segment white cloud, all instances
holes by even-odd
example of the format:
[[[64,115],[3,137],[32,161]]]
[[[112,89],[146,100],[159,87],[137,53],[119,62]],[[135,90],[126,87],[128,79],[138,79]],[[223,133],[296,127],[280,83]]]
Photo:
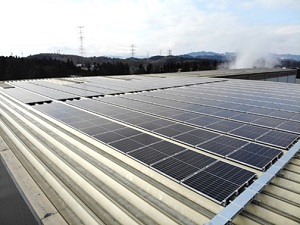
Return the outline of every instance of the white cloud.
[[[266,11],[266,18],[270,15],[274,17],[273,11],[283,13],[286,9],[287,16],[294,13],[294,18],[300,18],[295,12],[300,6],[300,0],[251,0],[244,1],[230,0],[226,1],[218,0],[211,1],[207,0],[166,1],[162,0],[42,0],[11,0],[5,2],[0,12],[0,20],[4,22],[2,28],[5,32],[1,35],[0,55],[8,55],[12,52],[19,55],[23,51],[25,55],[49,51],[56,51],[60,49],[62,53],[78,54],[79,44],[79,31],[78,26],[84,25],[84,43],[88,55],[125,55],[129,56],[131,43],[137,45],[137,54],[144,55],[148,52],[152,55],[157,55],[161,49],[165,55],[168,49],[172,49],[174,55],[194,51],[209,50],[218,52],[237,51],[247,46],[254,48],[262,43],[267,46],[266,51],[281,53],[300,53],[300,47],[298,43],[300,21],[278,24],[263,21],[263,16],[261,23],[251,23],[252,18],[243,18],[239,10],[256,13],[257,9]]]

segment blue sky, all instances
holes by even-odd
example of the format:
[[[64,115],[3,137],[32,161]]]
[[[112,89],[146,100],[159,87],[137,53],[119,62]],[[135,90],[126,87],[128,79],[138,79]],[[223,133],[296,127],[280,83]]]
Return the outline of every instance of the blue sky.
[[[79,54],[79,31],[78,26],[84,26],[84,44],[87,56],[115,55],[125,57],[130,56],[130,44],[136,44],[136,54],[140,56],[166,54],[170,49],[174,55],[187,53],[193,51],[238,52],[251,50],[258,54],[273,53],[281,53],[300,54],[300,0],[150,0],[16,0],[9,0],[2,4],[0,16],[2,31],[0,46],[0,55],[26,55],[49,52],[59,52],[63,54]]]

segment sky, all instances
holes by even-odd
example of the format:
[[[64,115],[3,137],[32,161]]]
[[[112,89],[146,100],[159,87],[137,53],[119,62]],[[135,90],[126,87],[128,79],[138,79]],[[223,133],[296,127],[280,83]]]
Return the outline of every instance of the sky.
[[[300,0],[25,0],[12,0],[6,1],[2,0],[0,12],[1,29],[0,42],[0,55],[8,56],[10,55],[25,56],[43,53],[80,54],[79,26],[83,26],[83,42],[86,56],[112,56],[129,57],[131,52],[130,45],[135,44],[135,56],[167,55],[170,49],[173,55],[177,55],[200,51],[211,51],[221,53],[251,51],[255,53],[300,54]]]

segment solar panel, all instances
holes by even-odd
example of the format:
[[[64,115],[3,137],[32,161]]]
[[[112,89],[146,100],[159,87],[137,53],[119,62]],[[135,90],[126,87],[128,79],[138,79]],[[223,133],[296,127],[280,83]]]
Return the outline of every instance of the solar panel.
[[[245,146],[241,148],[241,150],[246,151],[262,156],[266,157],[272,160],[276,157],[277,157],[282,154],[282,151],[276,149],[271,147],[264,146],[257,144],[254,143],[250,143]]]
[[[233,153],[226,157],[228,158],[236,161],[241,162],[252,167],[262,170],[266,170],[264,169],[272,162],[269,158],[259,155],[254,154],[250,152],[242,150],[239,150]]]
[[[177,153],[181,152],[185,150],[186,149],[178,145],[165,141],[161,141],[159,142],[152,145],[151,144],[151,148],[152,148],[163,153],[167,155],[173,155]]]
[[[240,114],[240,112],[229,110],[224,110],[217,112],[212,114],[212,115],[217,116],[223,118],[230,118],[236,116]]]
[[[94,135],[107,132],[108,130],[102,127],[98,126],[90,126],[92,127],[88,127],[81,129],[80,130],[85,133],[89,135]]]
[[[276,149],[256,144],[252,143],[250,143],[239,150],[227,156],[227,158],[229,158],[239,162],[245,163],[245,164],[250,166],[261,170],[265,170],[266,167],[271,164],[274,159],[278,157],[282,154],[282,152]]]
[[[208,141],[202,144],[196,146],[199,148],[210,152],[218,155],[225,156],[238,149],[247,144],[248,142],[230,137],[224,136],[220,136],[216,138]]]
[[[179,182],[180,181],[199,170],[200,169],[196,167],[188,164],[173,157],[171,157],[152,165],[152,167],[175,180]]]
[[[142,132],[136,130],[131,128],[126,127],[116,130],[114,130],[114,132],[123,136],[128,137],[134,136],[140,134],[142,134]]]
[[[148,145],[161,141],[161,139],[148,134],[143,133],[132,137],[131,138],[131,139],[142,144],[147,145]]]
[[[270,116],[279,118],[288,119],[289,119],[295,115],[295,113],[284,111],[278,110],[273,111],[270,115]]]
[[[118,139],[114,141],[109,143],[109,145],[120,151],[124,152],[125,153],[129,152],[142,147],[145,145],[140,143],[136,141],[135,141],[130,138],[125,138],[120,140]]]
[[[188,150],[186,150],[174,156],[173,157],[179,160],[201,169],[208,166],[209,165],[216,161],[216,159],[200,154],[194,151]]]
[[[50,99],[37,94],[31,92],[17,87],[14,88],[0,89],[0,91],[5,93],[10,96],[24,103],[30,104],[32,103],[36,103],[49,102],[52,100]]]
[[[135,151],[133,151],[127,154],[134,158],[144,163],[149,166],[152,164],[161,160],[168,157],[169,156],[165,154],[154,149],[150,147],[146,146],[147,147],[143,147]]]
[[[300,134],[300,122],[291,121],[288,121],[284,122],[277,127],[275,128],[278,129],[289,132],[293,133]]]
[[[221,119],[220,119],[208,116],[204,116],[197,118],[186,121],[190,124],[202,127],[207,126],[214,123],[221,121],[223,120]]]
[[[199,129],[195,129],[195,130],[174,136],[173,139],[177,140],[190,145],[195,146],[209,140],[218,136],[218,134],[208,131]]]
[[[170,127],[165,127],[157,129],[154,131],[159,134],[163,135],[167,137],[172,137],[182,133],[182,131],[175,129],[174,129]]]
[[[238,128],[232,131],[229,131],[229,133],[237,136],[254,140],[261,136],[269,131],[269,129],[256,126],[250,125],[245,125],[243,126]]]
[[[114,132],[107,132],[105,133],[94,135],[93,136],[94,138],[102,142],[107,143],[117,141],[120,139],[124,138],[125,137]]]
[[[231,196],[238,192],[239,189],[244,185],[245,185],[255,177],[255,174],[251,172],[234,166],[220,161],[219,161],[214,164],[210,166],[198,173],[182,182],[192,189],[205,195],[214,200],[220,202],[218,203],[223,203],[227,201]]]
[[[226,133],[236,129],[244,125],[242,123],[226,120],[223,121],[217,122],[207,126],[206,127],[217,131],[226,132]]]
[[[251,124],[255,124],[267,127],[274,128],[278,126],[284,122],[284,120],[280,119],[272,118],[268,117],[264,117],[259,119],[251,122],[253,123]]]
[[[238,115],[231,118],[233,120],[241,121],[242,122],[249,123],[256,120],[261,118],[262,117],[257,115],[245,113],[242,113]]]
[[[147,130],[151,130],[150,131],[164,127],[166,126],[158,123],[152,122],[144,122],[146,123],[142,123],[138,124],[138,126]]]
[[[271,130],[269,132],[257,139],[258,141],[269,144],[279,147],[287,149],[290,145],[298,139],[298,137],[297,135],[284,132],[280,131]]]

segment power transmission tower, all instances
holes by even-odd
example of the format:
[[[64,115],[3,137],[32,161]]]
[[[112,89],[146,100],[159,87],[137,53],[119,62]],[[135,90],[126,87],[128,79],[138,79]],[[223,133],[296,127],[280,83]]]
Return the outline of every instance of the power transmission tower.
[[[80,55],[84,57],[85,55],[85,49],[83,43],[83,38],[84,40],[83,34],[83,30],[84,26],[80,26],[78,27],[79,29],[79,33],[80,45],[79,49]]]
[[[172,54],[172,50],[168,50],[168,56],[171,56]]]
[[[133,44],[131,46],[130,44],[131,51],[131,55],[133,59],[135,54],[135,50],[136,46]]]

